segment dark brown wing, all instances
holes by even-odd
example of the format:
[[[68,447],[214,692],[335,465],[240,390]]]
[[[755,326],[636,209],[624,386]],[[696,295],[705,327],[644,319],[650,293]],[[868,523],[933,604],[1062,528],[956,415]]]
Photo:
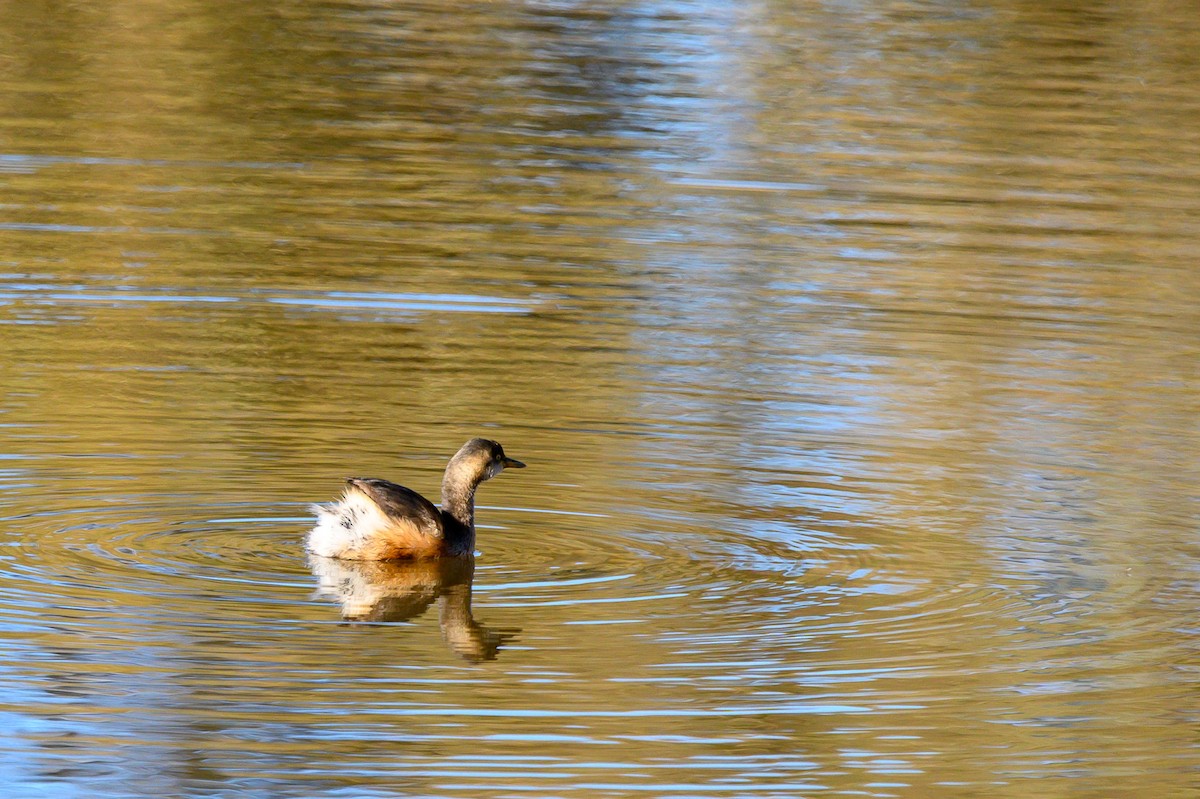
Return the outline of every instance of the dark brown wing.
[[[424,534],[440,539],[444,537],[442,518],[436,506],[415,491],[383,479],[371,478],[349,478],[346,482],[349,487],[357,490],[372,500],[388,518],[398,523],[407,523],[416,526]]]

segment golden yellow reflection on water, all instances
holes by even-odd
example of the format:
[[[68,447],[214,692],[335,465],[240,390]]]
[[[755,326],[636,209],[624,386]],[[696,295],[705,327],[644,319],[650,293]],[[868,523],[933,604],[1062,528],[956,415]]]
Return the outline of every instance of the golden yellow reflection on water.
[[[234,7],[191,3],[18,4],[0,18],[0,616],[1,771],[11,796],[188,796],[1189,796],[1195,774],[1197,283],[1200,195],[1195,20],[1160,6],[1084,10],[1036,5],[837,7],[766,3],[280,3]],[[434,496],[446,458],[477,433],[497,439],[530,467],[482,488],[476,564],[353,566],[305,558],[306,505],[333,497],[348,473],[387,477]]]

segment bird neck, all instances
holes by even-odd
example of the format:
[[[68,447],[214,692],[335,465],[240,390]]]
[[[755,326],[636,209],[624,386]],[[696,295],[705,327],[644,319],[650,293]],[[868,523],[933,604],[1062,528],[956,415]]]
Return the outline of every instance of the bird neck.
[[[479,482],[461,478],[458,474],[447,473],[442,484],[442,511],[472,533],[474,532],[474,494]]]

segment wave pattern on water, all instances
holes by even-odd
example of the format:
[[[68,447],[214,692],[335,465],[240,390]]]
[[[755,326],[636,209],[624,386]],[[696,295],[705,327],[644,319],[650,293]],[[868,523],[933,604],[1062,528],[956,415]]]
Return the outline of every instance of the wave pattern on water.
[[[680,0],[631,4],[308,2],[131,7],[118,3],[11,4],[0,18],[0,96],[6,140],[0,162],[0,634],[0,767],[7,797],[211,797],[812,796],[1191,796],[1195,789],[1197,373],[1200,117],[1195,14],[1142,7],[725,4]],[[481,487],[476,563],[353,564],[305,556],[306,503],[333,498],[348,474],[382,475],[433,495],[447,457],[470,435],[492,436],[530,467]]]

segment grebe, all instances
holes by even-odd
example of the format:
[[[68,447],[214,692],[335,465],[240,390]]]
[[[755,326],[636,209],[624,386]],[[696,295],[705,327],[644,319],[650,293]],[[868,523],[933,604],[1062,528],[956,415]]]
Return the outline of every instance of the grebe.
[[[440,557],[468,557],[473,554],[475,541],[474,494],[479,484],[497,475],[506,468],[524,468],[525,463],[506,457],[500,443],[477,437],[467,442],[448,463],[442,482],[442,509],[410,489],[378,478],[349,478],[343,497],[331,505],[312,505],[318,522],[308,535],[307,547],[314,555],[354,560],[381,560]]]

